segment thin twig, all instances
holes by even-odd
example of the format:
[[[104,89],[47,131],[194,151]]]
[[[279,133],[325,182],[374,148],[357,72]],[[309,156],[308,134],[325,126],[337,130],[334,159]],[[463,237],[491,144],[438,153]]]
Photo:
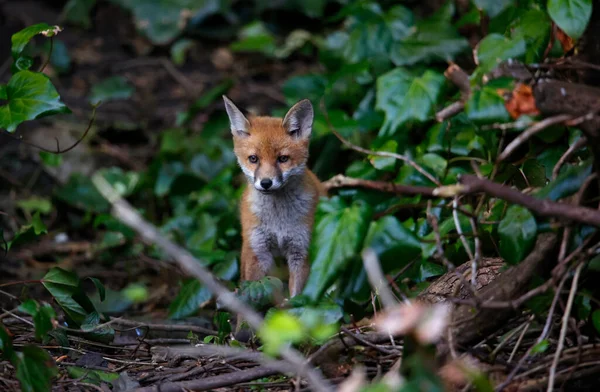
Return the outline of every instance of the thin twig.
[[[241,301],[230,291],[218,282],[209,270],[204,267],[205,263],[199,260],[186,250],[177,245],[162,235],[157,228],[143,219],[128,202],[123,199],[101,175],[97,174],[91,179],[99,192],[111,203],[113,216],[136,231],[147,243],[156,245],[177,262],[183,270],[200,281],[216,296],[218,301],[229,310],[242,316],[252,328],[259,330],[264,322],[261,316]],[[298,374],[306,377],[316,391],[324,392],[330,390],[329,385],[316,370],[307,365],[306,359],[294,349],[288,347],[281,350],[280,354],[286,361],[295,366]]]
[[[343,326],[340,329],[347,335],[351,337],[361,344],[372,348],[380,352],[385,355],[395,354],[394,353],[394,352],[378,346],[375,344],[361,337],[360,334],[356,334],[351,331],[347,328]]]
[[[40,68],[38,72],[43,72],[46,67],[49,63],[51,59],[51,57],[53,50],[53,37],[50,37],[49,39],[49,43],[50,47],[45,61],[41,67]]]
[[[458,196],[455,196],[452,204],[453,208],[452,213],[455,226],[460,239],[465,250],[470,260],[474,260],[474,255],[471,249],[463,232],[458,214]]]
[[[572,115],[563,114],[555,116],[546,118],[536,123],[524,131],[518,136],[510,143],[506,147],[501,154],[497,158],[498,161],[503,161],[509,156],[521,145],[526,141],[530,139],[531,137],[552,125],[559,124],[572,119]]]
[[[584,263],[580,263],[576,268],[573,278],[570,291],[562,321],[562,323],[558,343],[553,362],[550,368],[548,386],[547,391],[552,392],[554,385],[557,366],[563,349],[570,315],[575,296],[577,290],[578,282]]]
[[[392,308],[397,305],[398,302],[389,288],[387,282],[379,264],[379,261],[375,251],[370,248],[366,248],[362,253],[364,267],[371,285],[375,291],[380,297],[385,308]]]
[[[569,158],[579,149],[584,147],[587,143],[587,139],[585,136],[581,136],[576,142],[571,145],[568,149],[560,158],[556,164],[553,169],[552,176],[552,180],[556,179],[562,167]]]

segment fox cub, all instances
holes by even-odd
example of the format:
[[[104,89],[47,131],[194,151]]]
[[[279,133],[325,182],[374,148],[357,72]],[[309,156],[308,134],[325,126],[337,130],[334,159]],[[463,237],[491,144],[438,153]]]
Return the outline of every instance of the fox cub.
[[[294,104],[283,119],[263,116],[251,116],[247,119],[229,98],[223,97],[233,136],[235,154],[239,164],[248,181],[241,203],[242,248],[241,253],[241,280],[258,280],[264,277],[274,265],[274,257],[281,256],[288,262],[290,297],[302,293],[309,273],[308,249],[311,236],[315,210],[320,196],[326,194],[317,176],[306,167],[314,114],[312,104],[306,99]]]

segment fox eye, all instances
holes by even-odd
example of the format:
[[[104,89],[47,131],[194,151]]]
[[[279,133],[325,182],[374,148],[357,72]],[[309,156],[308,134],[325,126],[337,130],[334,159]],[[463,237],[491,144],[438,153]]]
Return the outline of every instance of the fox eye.
[[[258,157],[255,155],[250,155],[249,158],[248,158],[251,163],[257,163],[258,161]]]
[[[289,156],[285,155],[283,155],[278,157],[278,161],[281,163],[284,163],[288,161],[289,160]]]

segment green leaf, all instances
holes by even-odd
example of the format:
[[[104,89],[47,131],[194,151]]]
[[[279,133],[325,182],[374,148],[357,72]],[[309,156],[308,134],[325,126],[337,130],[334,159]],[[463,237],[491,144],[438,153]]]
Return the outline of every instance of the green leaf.
[[[52,37],[62,30],[59,26],[52,26],[45,23],[40,23],[35,25],[30,26],[12,35],[11,40],[12,44],[11,49],[11,53],[14,60],[16,60],[19,58],[25,47],[30,41],[34,37],[39,34],[41,34],[47,37]]]
[[[445,62],[453,60],[456,56],[469,48],[469,44],[466,38],[462,37],[452,25],[436,20],[429,20],[418,23],[412,34],[395,43],[392,48],[390,53],[391,59],[396,66],[413,65],[418,63]]]
[[[123,296],[129,300],[134,303],[139,303],[147,301],[149,297],[149,292],[146,286],[140,283],[131,283],[125,287],[122,291]]]
[[[96,370],[75,366],[67,366],[67,372],[70,378],[80,380],[78,381],[100,385],[102,382],[107,383],[111,383],[119,378],[119,374],[105,371]]]
[[[194,47],[195,41],[188,39],[184,38],[177,41],[172,45],[170,50],[171,58],[174,64],[179,65],[183,65],[185,62],[187,53],[190,49]]]
[[[273,55],[277,47],[275,37],[266,27],[261,21],[255,21],[246,26],[241,29],[239,35],[240,39],[230,45],[231,51],[244,52],[259,52],[269,56]]]
[[[257,309],[263,309],[278,303],[283,296],[283,284],[278,278],[267,276],[257,281],[246,281],[242,282],[237,295],[239,299]]]
[[[504,105],[504,100],[493,87],[487,85],[479,89],[474,90],[465,105],[465,111],[469,120],[480,124],[500,122],[506,122],[510,120],[510,117]]]
[[[7,244],[7,250],[8,250],[16,245],[20,245],[35,240],[39,235],[47,233],[47,229],[40,216],[40,212],[37,212],[33,215],[32,220],[29,224],[22,227]]]
[[[92,182],[90,177],[84,175],[79,173],[74,173],[69,179],[66,184],[56,191],[56,197],[72,206],[79,208],[85,211],[98,212],[106,212],[109,210],[110,206],[109,202],[100,194],[95,186]]]
[[[573,194],[581,188],[588,177],[591,173],[592,167],[591,163],[587,164],[583,164],[578,166],[568,166],[555,180],[551,182],[543,188],[534,193],[534,196],[541,199],[547,199],[555,201]]]
[[[531,9],[521,15],[509,28],[513,40],[518,40],[523,39],[526,43],[526,53],[524,59],[526,63],[534,63],[542,60],[551,35],[551,22],[546,12],[538,9]]]
[[[50,80],[45,74],[28,71],[20,71],[11,77],[6,87],[6,99],[8,102],[0,107],[0,129],[5,129],[9,132],[14,132],[19,124],[23,122],[40,118],[55,114],[72,112],[61,101],[58,93]]]
[[[509,207],[505,216],[500,223],[498,227],[498,232],[500,240],[499,248],[500,254],[509,264],[516,264],[522,261],[529,253],[534,246],[537,234],[537,225],[535,219],[529,210],[521,206],[514,205]]]
[[[338,196],[320,202],[316,214],[316,223],[310,249],[310,259],[312,263],[309,277],[303,293],[313,300],[320,298],[323,293],[346,267],[351,258],[357,255],[360,250],[368,229],[368,225],[372,212],[371,207],[365,203],[356,202],[348,207]]]
[[[302,324],[298,318],[284,311],[276,311],[269,314],[262,327],[258,332],[259,337],[264,343],[264,351],[269,355],[275,356],[285,344],[296,343],[301,341],[306,335]]]
[[[48,198],[44,198],[36,196],[31,197],[26,199],[18,200],[16,204],[21,209],[29,214],[38,212],[42,214],[49,214],[52,210],[52,203]]]
[[[35,338],[40,341],[47,336],[48,332],[54,329],[53,320],[56,320],[56,314],[53,308],[48,304],[44,304],[41,306],[34,299],[29,299],[21,304],[18,308],[18,310],[27,314],[33,317],[35,332]]]
[[[544,339],[532,347],[531,352],[532,355],[543,353],[548,349],[550,345],[548,340]]]
[[[385,120],[379,136],[387,137],[395,134],[401,126],[408,122],[424,122],[431,117],[445,81],[444,76],[428,69],[422,76],[418,77],[403,68],[397,68],[377,78],[377,93],[376,108],[385,112]]]
[[[52,167],[59,167],[62,162],[62,155],[45,151],[39,151],[39,156],[42,162],[46,165]]]
[[[69,319],[76,324],[75,327],[80,326],[89,313],[96,311],[92,303],[81,287],[80,281],[74,273],[67,271],[58,267],[54,267],[46,274],[42,280],[42,284],[50,293],[65,312]]]
[[[546,180],[545,170],[544,166],[535,159],[529,159],[525,161],[522,167],[522,170],[528,182],[531,187],[544,187],[546,184],[547,178]]]
[[[184,172],[185,166],[180,162],[167,162],[162,165],[159,170],[154,189],[155,196],[163,196],[169,193],[171,186],[177,177]]]
[[[139,181],[140,177],[139,173],[133,172],[124,172],[121,168],[117,167],[112,167],[110,168],[101,169],[98,171],[104,178],[113,188],[122,197],[126,197],[132,194],[136,187]]]
[[[210,300],[212,296],[211,292],[196,279],[189,279],[185,281],[180,289],[178,294],[169,307],[169,318],[174,319],[179,319],[191,316],[199,310],[203,304]]]
[[[547,7],[549,15],[560,28],[570,37],[575,40],[581,37],[590,19],[592,12],[592,0],[548,0]]]
[[[94,285],[98,291],[99,297],[100,297],[100,301],[104,301],[106,296],[106,291],[104,286],[100,281],[99,279],[93,277],[89,277],[86,279],[89,279]]]
[[[401,268],[421,253],[421,244],[418,238],[409,230],[402,225],[398,219],[392,216],[386,216],[379,220],[371,222],[369,230],[365,240],[365,247],[369,247],[375,251],[381,263],[383,269],[385,273]],[[398,261],[401,256],[401,262]]]
[[[52,380],[58,373],[55,363],[49,353],[39,347],[33,346],[24,346],[22,352],[17,354],[19,360],[16,366],[16,376],[21,385],[21,391],[26,392],[46,392],[51,390],[52,384]]]
[[[96,3],[96,0],[69,0],[64,7],[63,12],[65,16],[65,20],[69,22],[80,26],[88,30],[91,26],[91,21],[90,14],[92,10]]]
[[[478,43],[476,50],[476,57],[479,67],[479,72],[484,73],[487,73],[493,70],[500,62],[510,59],[518,59],[525,55],[526,51],[526,43],[524,39],[520,37],[513,39],[509,39],[499,34],[494,33],[488,35]]]
[[[600,310],[596,310],[592,313],[591,317],[593,325],[597,332],[600,333]]]
[[[369,159],[372,165],[378,170],[393,171],[397,161],[397,159],[392,157],[385,157],[374,155],[369,155]],[[390,139],[383,144],[377,151],[381,151],[397,153],[398,144],[397,141]]]
[[[473,2],[477,7],[479,9],[484,11],[492,18],[498,15],[502,12],[509,7],[514,6],[514,0],[473,0]]]
[[[0,350],[2,355],[0,357],[9,360],[12,364],[17,360],[16,355],[13,348],[12,341],[10,337],[8,332],[5,327],[4,324],[0,323]]]
[[[133,13],[135,20],[137,29],[149,38],[155,45],[164,45],[169,43],[176,38],[186,27],[188,18],[193,17],[195,23],[199,23],[205,18],[216,13],[228,11],[229,2],[222,0],[111,0],[112,2],[120,5],[129,10]]]
[[[100,101],[105,102],[113,100],[123,100],[128,99],[134,94],[135,90],[123,76],[114,76],[103,80],[92,87],[89,99],[90,103],[94,105],[98,104]]]

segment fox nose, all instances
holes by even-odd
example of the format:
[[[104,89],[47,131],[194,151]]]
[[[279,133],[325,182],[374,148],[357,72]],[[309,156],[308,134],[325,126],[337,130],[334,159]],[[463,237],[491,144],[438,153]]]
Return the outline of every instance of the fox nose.
[[[260,183],[261,186],[265,189],[269,189],[271,187],[273,183],[271,179],[262,179]]]

